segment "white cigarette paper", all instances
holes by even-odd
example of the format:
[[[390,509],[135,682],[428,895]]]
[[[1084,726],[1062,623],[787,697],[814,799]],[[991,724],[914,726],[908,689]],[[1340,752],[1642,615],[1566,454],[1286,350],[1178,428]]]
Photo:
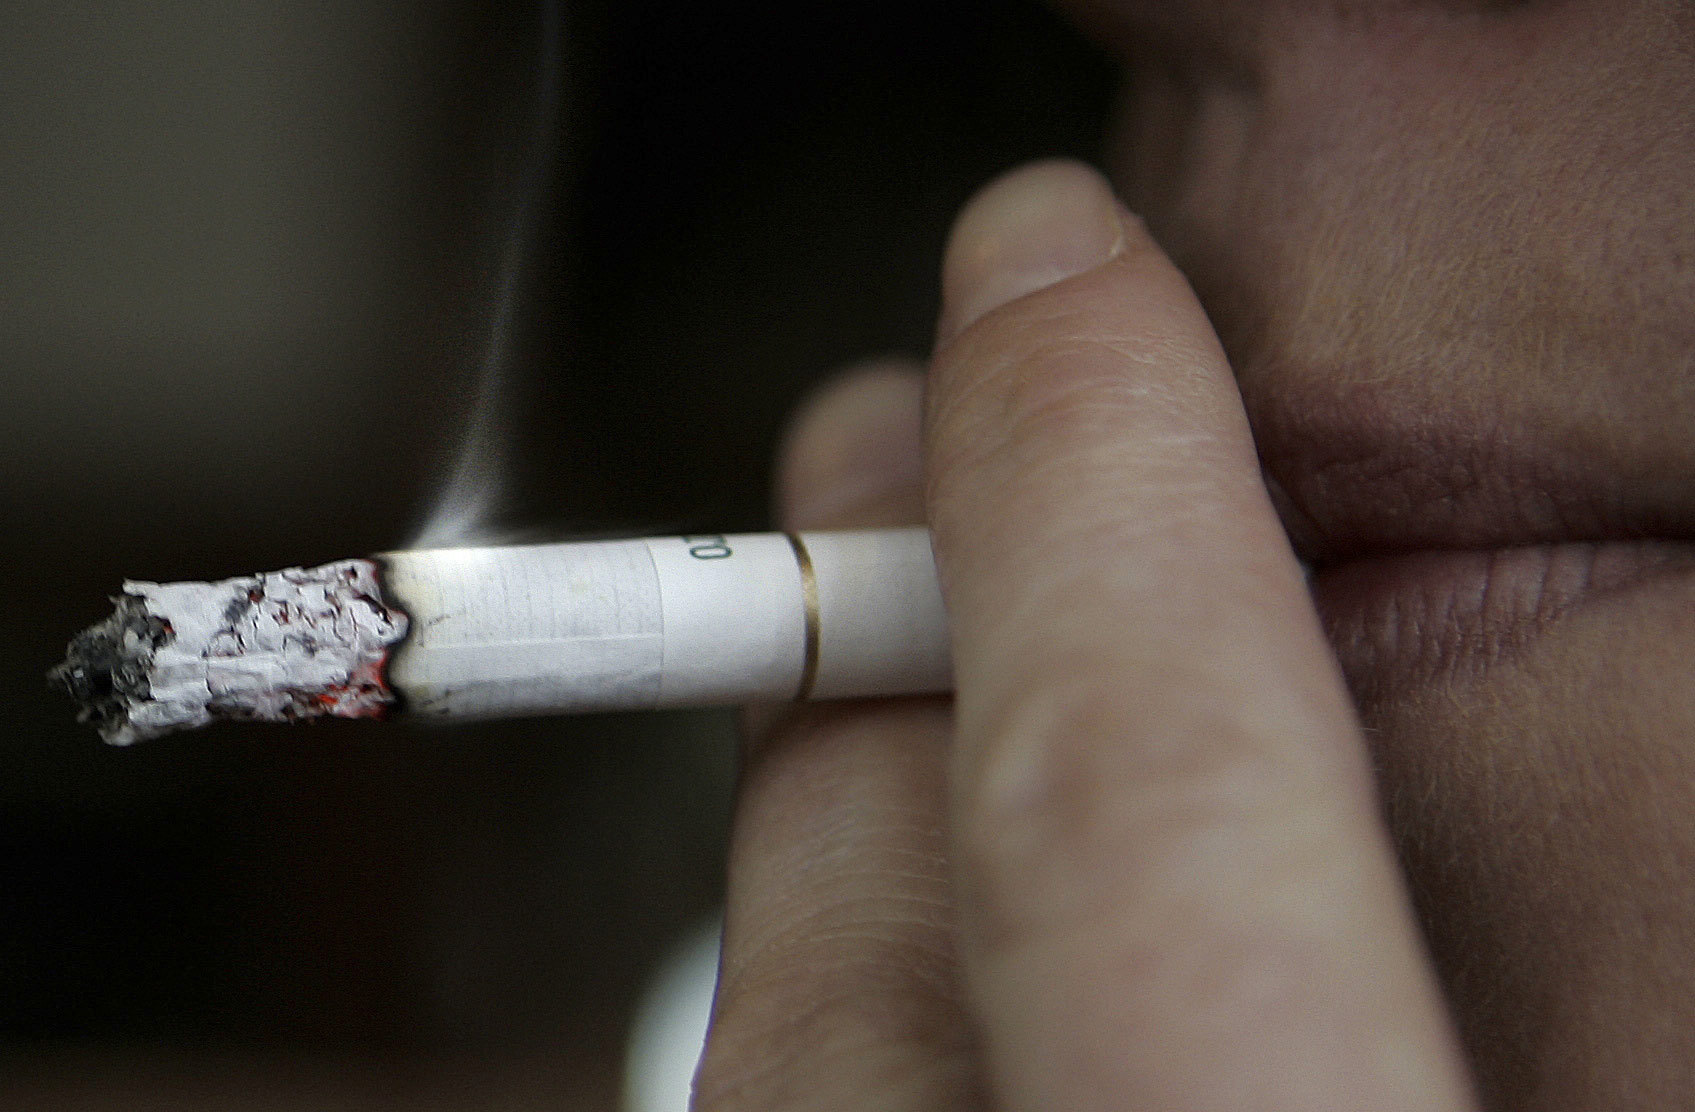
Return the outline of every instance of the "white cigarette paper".
[[[834,698],[944,691],[952,684],[946,624],[926,530],[912,528],[834,533],[708,535],[552,545],[385,553],[385,600],[410,616],[412,633],[393,655],[388,676],[412,713],[458,719],[578,711],[728,704],[767,699]]]
[[[849,532],[713,535],[525,546],[417,550],[207,583],[127,582],[114,615],[77,636],[52,678],[71,693],[109,741],[122,744],[223,719],[290,721],[323,716],[381,717],[396,707],[408,715],[453,719],[941,692],[952,686],[947,628],[927,530],[907,528]]]

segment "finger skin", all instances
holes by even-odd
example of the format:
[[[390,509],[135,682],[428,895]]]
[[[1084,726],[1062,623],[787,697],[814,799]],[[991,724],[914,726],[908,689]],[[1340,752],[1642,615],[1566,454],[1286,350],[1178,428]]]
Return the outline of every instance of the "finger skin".
[[[960,1006],[944,821],[951,712],[946,699],[909,699],[770,710],[744,765],[732,838],[720,985],[694,1105],[697,1110],[964,1110],[982,1107],[969,1034]],[[871,526],[919,521],[922,499],[919,475],[920,374],[912,365],[885,363],[860,370],[824,390],[799,416],[785,446],[779,480],[779,515],[788,528]]]
[[[951,778],[953,843],[967,989],[999,1107],[1015,1109],[1455,1109],[1469,1106],[1466,1082],[1377,812],[1359,730],[1261,480],[1244,413],[1219,345],[1187,285],[1131,215],[1119,211],[1123,240],[1109,262],[1014,299],[944,339],[932,366],[926,446],[929,512],[954,638],[957,736]],[[944,283],[946,300],[972,303],[983,259],[1010,257],[1004,228],[983,229],[1001,184],[987,190],[956,225]],[[1102,183],[1088,170],[1047,167],[1043,184],[1076,211]]]
[[[779,452],[774,517],[788,529],[914,524],[922,521],[922,416],[924,369],[913,360],[893,357],[866,362],[844,370],[807,400],[791,420]]]

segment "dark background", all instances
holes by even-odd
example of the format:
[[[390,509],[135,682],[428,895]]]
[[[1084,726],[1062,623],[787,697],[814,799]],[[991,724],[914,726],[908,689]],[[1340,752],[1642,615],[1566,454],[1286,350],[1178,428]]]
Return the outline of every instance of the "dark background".
[[[495,272],[528,137],[541,17],[529,6],[219,3],[72,5],[42,1],[10,4],[0,68],[0,706],[0,1107],[295,1107],[613,1108],[629,1007],[656,955],[715,906],[733,773],[734,721],[725,713],[606,716],[432,730],[336,723],[312,728],[217,728],[120,751],[100,744],[40,676],[124,578],[210,578],[405,545],[441,484],[487,334]],[[566,7],[558,157],[530,246],[506,397],[512,457],[496,527],[528,537],[765,526],[768,463],[785,410],[833,367],[885,351],[923,354],[932,325],[938,259],[952,211],[992,173],[1035,156],[1094,154],[1114,82],[1103,61],[1042,7],[1013,0],[749,0],[733,3],[598,0]]]

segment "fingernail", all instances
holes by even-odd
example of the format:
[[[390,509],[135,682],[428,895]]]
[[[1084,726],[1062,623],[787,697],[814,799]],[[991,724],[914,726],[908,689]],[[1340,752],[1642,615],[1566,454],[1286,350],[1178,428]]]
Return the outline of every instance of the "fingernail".
[[[1013,300],[1099,266],[1117,255],[1125,244],[1118,204],[1101,174],[1078,162],[1048,161],[1016,169],[988,185],[967,204],[953,226],[943,267],[943,307],[938,342],[946,341],[990,311]]]

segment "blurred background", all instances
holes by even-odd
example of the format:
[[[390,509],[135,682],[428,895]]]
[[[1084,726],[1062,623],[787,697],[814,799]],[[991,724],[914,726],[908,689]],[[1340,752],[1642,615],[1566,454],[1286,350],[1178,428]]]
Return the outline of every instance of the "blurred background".
[[[41,679],[73,631],[100,617],[123,578],[211,578],[403,546],[417,535],[451,472],[494,336],[514,215],[530,200],[501,358],[501,490],[491,535],[523,539],[766,526],[768,463],[786,410],[842,363],[893,350],[923,354],[933,324],[938,257],[952,211],[992,173],[1035,156],[1095,155],[1114,79],[1089,46],[1041,6],[1021,0],[595,0],[565,4],[556,36],[537,5],[279,0],[72,3],[11,0],[0,50],[0,470],[0,1108],[617,1109],[630,1017],[658,959],[716,908],[734,772],[734,717],[726,712],[603,716],[433,730],[334,722],[313,728],[217,728],[124,750],[100,744]],[[552,45],[564,79],[538,106],[538,75]]]

